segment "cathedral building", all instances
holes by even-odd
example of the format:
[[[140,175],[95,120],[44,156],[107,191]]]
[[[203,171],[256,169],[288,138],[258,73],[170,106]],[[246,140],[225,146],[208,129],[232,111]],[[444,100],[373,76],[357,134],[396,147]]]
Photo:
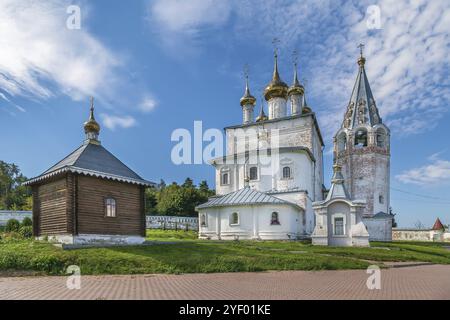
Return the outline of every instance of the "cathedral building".
[[[324,144],[315,114],[307,104],[304,87],[299,83],[296,68],[294,72],[293,83],[289,86],[281,80],[278,69],[277,55],[275,53],[273,76],[263,93],[268,106],[267,117],[262,103],[259,114],[255,120],[254,113],[256,99],[251,95],[247,79],[245,91],[240,101],[243,115],[243,123],[225,128],[227,143],[227,151],[225,156],[211,161],[216,171],[216,196],[198,207],[200,222],[199,238],[216,239],[295,239],[309,236],[314,229],[315,217],[312,207],[312,203],[323,199],[324,190],[323,179],[323,152]]]
[[[313,238],[313,243],[321,245],[349,245],[368,246],[368,240],[391,240],[392,217],[389,213],[389,164],[390,160],[389,129],[383,124],[374,100],[364,68],[365,60],[361,53],[358,62],[359,70],[342,126],[334,137],[334,174],[329,192],[324,186],[323,155],[324,143],[315,114],[306,102],[305,90],[298,80],[297,69],[295,64],[293,81],[290,87],[280,78],[276,53],[272,79],[263,92],[268,107],[267,116],[262,101],[259,113],[255,119],[256,98],[251,95],[247,76],[244,94],[240,101],[243,115],[242,124],[225,127],[227,144],[226,156],[211,160],[216,172],[216,195],[197,207],[199,214],[199,237],[205,239],[259,239],[263,240]]]

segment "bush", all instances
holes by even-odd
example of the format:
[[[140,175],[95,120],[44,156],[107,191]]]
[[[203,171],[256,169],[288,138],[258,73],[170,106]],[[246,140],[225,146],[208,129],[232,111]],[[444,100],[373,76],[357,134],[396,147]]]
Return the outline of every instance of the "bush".
[[[24,238],[21,233],[14,231],[10,232],[6,232],[2,234],[1,233],[0,240],[4,242],[9,242],[22,241]]]
[[[32,226],[32,222],[31,218],[27,217],[25,217],[22,221],[22,226]]]
[[[20,228],[20,222],[18,220],[14,219],[10,219],[9,221],[8,219],[5,230],[7,232],[18,232]]]
[[[33,234],[33,231],[32,226],[23,225],[20,229],[19,232],[23,238],[32,238]]]

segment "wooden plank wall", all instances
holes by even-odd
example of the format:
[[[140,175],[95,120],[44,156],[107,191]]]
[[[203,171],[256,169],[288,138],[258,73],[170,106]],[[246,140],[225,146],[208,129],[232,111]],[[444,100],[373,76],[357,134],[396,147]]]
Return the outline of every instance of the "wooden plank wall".
[[[77,191],[77,205],[78,211],[77,220],[78,234],[96,234],[127,235],[142,235],[143,217],[144,213],[142,207],[141,190],[140,186],[102,179],[85,176],[78,176]],[[117,216],[113,218],[105,216],[105,198],[112,197],[116,200],[116,208]]]
[[[37,192],[34,192],[34,200],[37,200],[37,205],[36,212],[33,217],[38,216],[38,221],[35,227],[35,235],[44,235],[67,234],[67,225],[66,202],[67,192],[66,179],[65,177],[58,180],[36,187]]]

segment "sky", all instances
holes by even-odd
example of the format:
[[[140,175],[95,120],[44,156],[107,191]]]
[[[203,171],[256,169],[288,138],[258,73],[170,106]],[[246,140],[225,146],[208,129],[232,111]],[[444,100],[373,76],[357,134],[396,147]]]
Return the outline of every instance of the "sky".
[[[27,178],[38,175],[75,149],[84,139],[82,124],[88,117],[89,97],[94,95],[96,116],[102,127],[100,138],[104,146],[143,177],[151,181],[182,182],[189,176],[197,183],[204,179],[214,188],[214,169],[207,164],[175,165],[171,159],[171,151],[175,144],[170,138],[175,129],[182,128],[194,132],[194,121],[202,121],[203,130],[242,123],[242,114],[239,100],[244,90],[244,66],[248,64],[250,89],[260,105],[262,89],[270,81],[273,68],[273,39],[278,38],[280,76],[289,84],[293,76],[293,51],[298,51],[299,77],[306,87],[307,101],[317,116],[326,145],[324,151],[326,185],[329,186],[332,160],[332,137],[341,124],[357,73],[358,43],[365,43],[366,71],[383,121],[391,130],[391,204],[400,227],[412,227],[419,222],[430,227],[437,217],[450,225],[450,92],[449,88],[450,54],[450,2],[446,0],[424,1],[382,0],[378,1],[188,0],[122,0],[66,1],[0,0],[0,160],[18,164]]]

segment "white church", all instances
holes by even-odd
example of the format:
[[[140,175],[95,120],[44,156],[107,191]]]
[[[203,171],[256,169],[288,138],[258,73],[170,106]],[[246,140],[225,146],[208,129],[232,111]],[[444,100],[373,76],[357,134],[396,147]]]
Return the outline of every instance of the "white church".
[[[244,96],[240,99],[243,115],[243,123],[225,128],[227,142],[226,155],[211,161],[216,171],[216,195],[197,207],[199,214],[199,237],[203,239],[222,240],[290,240],[311,238],[313,243],[319,245],[354,246],[369,246],[369,240],[391,241],[392,217],[389,213],[389,175],[390,167],[389,130],[382,122],[371,91],[365,70],[365,59],[362,54],[358,60],[359,70],[342,125],[334,138],[334,173],[329,191],[324,185],[323,151],[324,143],[316,116],[306,101],[304,88],[298,79],[296,64],[291,87],[281,80],[278,69],[276,52],[273,77],[263,92],[268,106],[267,117],[262,102],[259,114],[255,119],[254,112],[256,99],[251,95],[247,79]]]

